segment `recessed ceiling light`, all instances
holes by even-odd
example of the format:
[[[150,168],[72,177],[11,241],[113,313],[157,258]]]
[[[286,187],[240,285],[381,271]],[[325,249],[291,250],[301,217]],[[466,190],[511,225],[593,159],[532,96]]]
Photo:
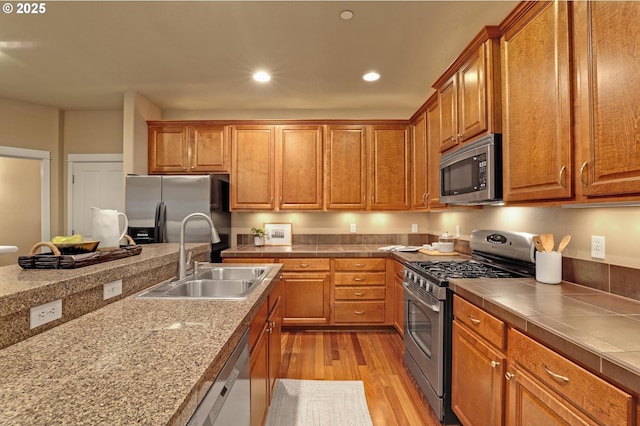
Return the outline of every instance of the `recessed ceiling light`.
[[[380,78],[380,74],[379,74],[375,72],[370,72],[363,75],[363,80],[370,82],[376,81]]]
[[[345,20],[349,20],[353,18],[354,14],[352,11],[348,10],[343,10],[340,14],[341,19]]]
[[[267,72],[263,71],[259,71],[253,74],[253,78],[255,81],[262,82],[266,82],[270,81],[271,77]]]

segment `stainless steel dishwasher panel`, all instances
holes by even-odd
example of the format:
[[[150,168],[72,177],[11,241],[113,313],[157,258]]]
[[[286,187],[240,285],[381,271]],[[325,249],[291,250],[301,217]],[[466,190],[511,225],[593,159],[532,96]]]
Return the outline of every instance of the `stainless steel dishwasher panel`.
[[[249,333],[247,329],[211,387],[189,421],[188,426],[238,425],[239,426],[250,425],[250,370]]]

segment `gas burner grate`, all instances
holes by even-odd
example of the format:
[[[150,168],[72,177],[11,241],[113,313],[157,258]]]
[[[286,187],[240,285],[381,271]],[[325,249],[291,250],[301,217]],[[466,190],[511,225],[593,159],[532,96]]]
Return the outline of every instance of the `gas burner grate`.
[[[473,261],[464,261],[460,262],[450,261],[431,261],[429,262],[415,262],[413,265],[418,271],[434,278],[441,282],[446,282],[450,279],[455,278],[509,278],[518,277],[519,275],[497,268],[493,266],[480,263]]]

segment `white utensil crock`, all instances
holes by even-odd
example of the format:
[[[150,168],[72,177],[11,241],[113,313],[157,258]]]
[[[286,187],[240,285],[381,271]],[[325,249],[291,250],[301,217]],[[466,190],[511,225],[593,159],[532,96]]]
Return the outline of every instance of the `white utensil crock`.
[[[562,254],[556,251],[550,252],[536,252],[536,281],[547,284],[559,284],[562,280]]]
[[[103,209],[92,207],[93,214],[92,227],[92,237],[100,242],[99,245],[99,249],[103,250],[108,249],[114,249],[119,248],[119,243],[126,233],[128,228],[128,221],[127,216],[123,213],[115,210]],[[121,231],[119,220],[120,215],[123,219],[123,228]]]

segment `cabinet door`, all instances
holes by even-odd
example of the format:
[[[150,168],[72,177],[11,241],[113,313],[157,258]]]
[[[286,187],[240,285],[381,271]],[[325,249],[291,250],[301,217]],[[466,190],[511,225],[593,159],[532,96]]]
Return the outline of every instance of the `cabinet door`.
[[[189,133],[190,169],[191,172],[205,172],[209,173],[220,172],[228,172],[230,159],[228,129],[226,126],[209,125],[193,125],[188,128]]]
[[[486,62],[485,45],[482,45],[461,68],[458,74],[459,89],[458,90],[458,134],[459,142],[466,141],[483,132],[487,131],[487,105],[486,86]]]
[[[397,275],[394,275],[394,325],[399,334],[402,336],[404,335],[404,292],[403,279]]]
[[[523,2],[520,7],[530,8],[513,27],[509,28],[501,39],[503,95],[503,148],[504,200],[509,201],[521,201],[568,198],[572,196],[572,141],[569,33],[568,2],[558,1],[549,3]]]
[[[640,48],[640,34],[637,29],[640,18],[640,3],[631,1],[621,2],[594,2],[575,2],[575,25],[577,63],[580,103],[578,144],[581,148],[581,157],[577,165],[582,193],[590,197],[613,195],[640,194],[640,95]]]
[[[269,366],[268,370],[269,384],[269,402],[272,399],[275,380],[279,377],[282,357],[281,342],[281,330],[283,315],[282,304],[283,306],[283,285],[281,280],[272,291],[268,298],[272,307],[268,319],[268,327],[269,333],[268,338]],[[271,298],[275,298],[275,302],[271,303]]]
[[[426,112],[423,112],[412,125],[412,173],[411,185],[412,197],[412,206],[413,210],[424,210],[428,209],[427,195],[429,191],[428,184],[428,157],[427,134],[427,117]]]
[[[441,209],[447,206],[440,203],[439,199],[440,195],[440,173],[439,164],[441,155],[440,148],[440,110],[437,97],[434,97],[427,109],[426,113],[427,127],[427,140],[429,164],[428,165],[428,192],[427,199],[429,209]]]
[[[457,74],[454,74],[451,78],[440,87],[438,91],[438,102],[440,114],[440,131],[439,148],[440,152],[446,151],[458,145],[458,108],[457,104],[458,100],[457,89]]]
[[[324,325],[329,324],[330,319],[329,300],[329,280],[327,274],[313,274],[297,273],[289,274],[283,274],[284,290],[284,312],[283,325]]]
[[[375,210],[409,210],[411,205],[410,196],[410,147],[407,126],[373,126],[369,132],[370,140],[370,183],[369,187],[370,199],[370,209]]]
[[[555,393],[551,392],[543,385],[527,374],[524,370],[512,365],[507,374],[508,382],[506,400],[506,424],[528,426],[551,425],[599,425],[597,423],[578,412]]]
[[[148,170],[149,174],[162,173],[187,173],[188,156],[187,131],[185,126],[181,125],[165,125],[161,126],[149,126],[148,131]]]
[[[274,209],[274,156],[275,130],[273,126],[234,126],[232,130],[232,166],[230,187],[231,193],[231,209]]]
[[[365,210],[367,205],[365,200],[366,196],[366,175],[367,171],[366,162],[366,133],[365,126],[328,126],[325,145],[326,182],[325,186],[326,208],[333,209]]]
[[[506,357],[499,352],[495,351],[463,326],[455,319],[453,323],[452,348],[452,408],[464,426],[485,425],[491,425],[502,426],[504,414],[503,403],[505,362]]]
[[[317,210],[322,209],[323,190],[323,151],[322,130],[321,126],[277,126],[277,163],[276,170],[279,176],[279,208],[283,210],[290,209]]]
[[[256,344],[253,349],[250,356],[250,394],[251,426],[262,426],[266,418],[269,402],[269,381],[268,376],[269,372],[268,357],[269,355],[268,350],[267,323],[263,322],[263,327]]]

